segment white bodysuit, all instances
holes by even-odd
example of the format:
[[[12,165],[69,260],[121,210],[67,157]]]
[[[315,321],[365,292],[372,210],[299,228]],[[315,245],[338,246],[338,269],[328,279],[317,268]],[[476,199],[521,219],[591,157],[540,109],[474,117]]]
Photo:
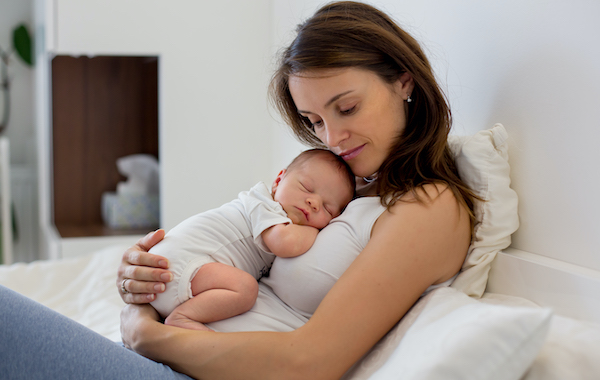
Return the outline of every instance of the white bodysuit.
[[[380,197],[362,197],[352,201],[341,215],[334,219],[319,233],[313,246],[305,254],[292,258],[275,258],[269,276],[260,279],[258,299],[251,310],[243,314],[220,321],[210,323],[206,325],[216,331],[232,332],[237,331],[291,331],[303,325],[312,315],[328,291],[365,247],[369,240],[374,223],[386,208],[380,204]],[[438,287],[451,285],[452,279],[443,283],[429,287],[425,293]]]
[[[262,232],[273,225],[291,222],[280,204],[273,200],[271,193],[265,184],[261,182],[248,191],[240,193],[236,199],[218,208],[192,216],[170,230],[162,241],[152,248],[149,252],[169,258],[170,264],[169,270],[174,274],[174,280],[168,283],[165,292],[158,295],[152,306],[165,318],[174,308],[191,298],[191,280],[201,266],[211,262],[218,262],[230,265],[248,272],[258,280],[269,271],[275,256],[269,252],[260,236]]]

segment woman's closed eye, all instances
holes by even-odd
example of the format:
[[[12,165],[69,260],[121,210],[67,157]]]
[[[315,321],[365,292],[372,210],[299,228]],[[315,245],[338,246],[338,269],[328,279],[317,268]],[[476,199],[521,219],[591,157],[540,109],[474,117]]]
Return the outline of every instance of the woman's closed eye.
[[[300,116],[304,121],[306,123],[312,127],[314,129],[315,127],[319,128],[322,124],[322,120],[314,120],[316,119],[311,120],[311,118],[300,114]]]
[[[319,128],[323,126],[323,122],[322,120],[314,121],[315,122],[309,120],[309,121],[312,127],[315,128]]]
[[[356,105],[349,108],[342,109],[341,108],[339,112],[343,115],[349,115],[353,114],[356,110],[357,109]]]

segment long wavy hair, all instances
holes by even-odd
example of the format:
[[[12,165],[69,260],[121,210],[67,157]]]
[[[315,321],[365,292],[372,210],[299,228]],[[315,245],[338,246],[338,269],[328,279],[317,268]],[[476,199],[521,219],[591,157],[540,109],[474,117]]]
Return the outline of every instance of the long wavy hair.
[[[299,114],[289,89],[289,76],[317,70],[348,68],[359,68],[368,70],[376,74],[387,84],[395,83],[403,73],[409,73],[414,81],[414,89],[411,94],[412,101],[408,106],[406,127],[397,138],[390,154],[378,170],[377,179],[378,192],[384,205],[390,208],[407,193],[412,193],[417,201],[423,201],[416,190],[427,184],[444,183],[452,190],[458,202],[468,208],[472,226],[474,222],[473,205],[474,199],[479,199],[459,178],[447,141],[452,122],[451,112],[446,98],[435,79],[430,63],[416,40],[401,28],[387,15],[373,6],[351,1],[329,3],[317,11],[313,16],[297,27],[297,37],[281,54],[278,68],[272,78],[269,91],[271,100],[300,141],[315,147],[324,147],[323,143],[317,138],[309,120]]]

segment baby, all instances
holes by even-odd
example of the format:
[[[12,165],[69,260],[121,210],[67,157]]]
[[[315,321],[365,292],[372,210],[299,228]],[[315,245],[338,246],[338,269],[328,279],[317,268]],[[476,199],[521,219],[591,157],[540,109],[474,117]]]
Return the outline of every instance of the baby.
[[[248,191],[240,193],[236,199],[218,208],[190,217],[172,229],[161,242],[149,251],[168,258],[174,278],[152,304],[165,320],[165,324],[196,330],[209,330],[204,324],[231,317],[246,312],[254,305],[258,292],[258,279],[267,274],[275,257],[294,257],[305,253],[313,244],[319,231],[340,214],[354,196],[355,179],[348,165],[339,157],[327,150],[313,149],[300,153],[289,166],[278,174],[270,190],[261,182]]]

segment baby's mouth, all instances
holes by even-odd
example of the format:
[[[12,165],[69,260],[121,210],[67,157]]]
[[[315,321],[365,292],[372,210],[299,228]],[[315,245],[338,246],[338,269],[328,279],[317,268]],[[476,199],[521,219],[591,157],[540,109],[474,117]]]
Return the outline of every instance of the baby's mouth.
[[[309,218],[309,216],[308,212],[301,208],[297,207],[297,209],[301,211],[303,214],[307,222],[308,222]]]

